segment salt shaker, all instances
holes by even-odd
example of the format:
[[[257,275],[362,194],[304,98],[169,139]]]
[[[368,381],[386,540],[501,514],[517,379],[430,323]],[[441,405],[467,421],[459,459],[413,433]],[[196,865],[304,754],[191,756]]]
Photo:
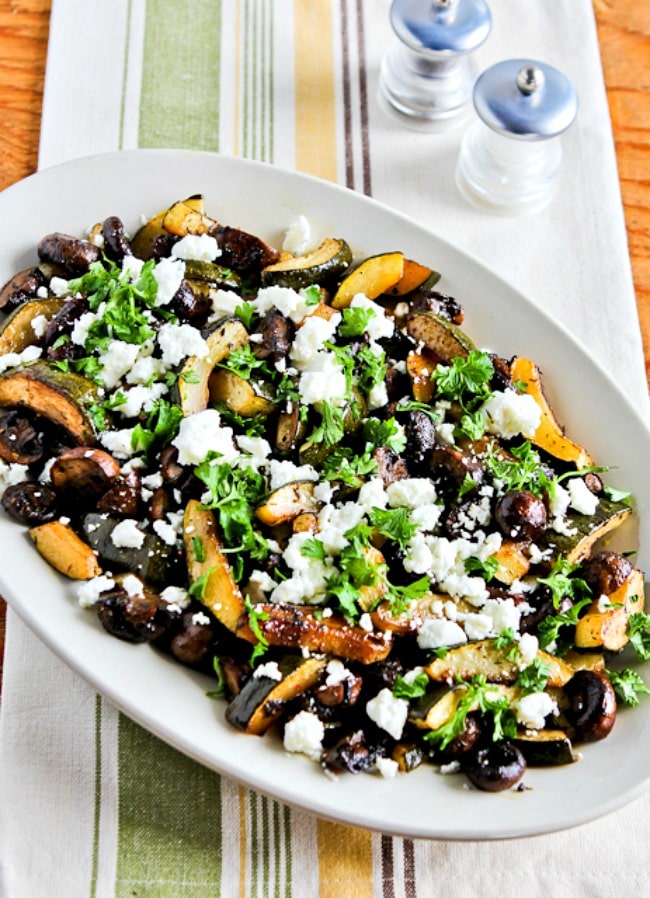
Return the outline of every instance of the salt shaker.
[[[390,21],[397,40],[384,56],[380,73],[379,94],[386,108],[397,115],[404,124],[418,130],[445,130],[460,124],[471,110],[472,89],[477,71],[473,53],[487,38],[491,32],[492,17],[485,0],[393,0],[390,11]]]
[[[546,205],[552,197],[563,158],[560,136],[574,121],[578,107],[577,95],[569,79],[555,68],[542,62],[520,59],[512,59],[497,63],[481,74],[474,85],[473,102],[478,119],[467,131],[462,140],[456,173],[456,182],[462,194],[473,203],[491,211],[512,214],[535,212]]]

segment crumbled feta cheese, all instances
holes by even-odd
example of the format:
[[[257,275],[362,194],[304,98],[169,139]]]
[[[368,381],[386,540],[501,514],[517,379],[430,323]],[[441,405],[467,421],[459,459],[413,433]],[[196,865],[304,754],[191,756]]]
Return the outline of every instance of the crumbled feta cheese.
[[[49,288],[52,293],[57,297],[64,297],[70,293],[68,280],[55,276],[50,279]]]
[[[520,698],[520,699],[513,703],[513,708],[518,722],[527,728],[534,729],[542,729],[545,725],[545,720],[548,714],[558,714],[558,707],[555,701],[547,693],[541,692],[534,692]]]
[[[358,504],[366,511],[375,508],[385,509],[388,503],[388,496],[386,493],[383,480],[379,477],[373,477],[365,482],[360,489],[357,500]]]
[[[152,528],[159,538],[166,544],[170,546],[174,546],[177,539],[176,529],[169,523],[162,520],[155,520],[152,525]]]
[[[432,531],[436,528],[443,510],[443,506],[431,504],[429,505],[422,505],[412,510],[410,514],[410,521],[415,524],[424,531]]]
[[[185,273],[185,263],[180,259],[169,257],[160,260],[153,270],[153,276],[157,283],[157,293],[155,303],[156,306],[163,306],[169,304],[179,289]]]
[[[213,261],[222,254],[215,237],[207,234],[203,234],[197,235],[189,234],[183,237],[172,246],[171,253],[173,258],[185,260],[194,260],[206,262]]]
[[[168,389],[165,383],[155,383],[150,386],[139,385],[127,390],[121,391],[125,401],[115,406],[115,410],[121,415],[126,418],[133,418],[138,416],[141,411],[148,412],[152,410],[155,401],[167,393]]]
[[[567,488],[570,498],[570,505],[579,513],[590,516],[594,514],[597,508],[599,501],[597,496],[589,490],[583,478],[579,477],[571,477],[567,483]]]
[[[367,632],[372,632],[374,628],[371,616],[368,612],[364,612],[360,617],[358,623],[359,627]]]
[[[313,311],[313,307],[308,304],[308,298],[305,293],[296,291],[290,288],[277,286],[261,288],[253,302],[257,312],[261,315],[275,307],[286,317],[290,318],[294,323],[298,324]]]
[[[328,686],[338,685],[351,677],[351,673],[339,659],[332,659],[327,665],[326,670],[327,676],[325,681],[325,685]]]
[[[10,368],[29,363],[39,358],[42,354],[42,349],[35,345],[30,345],[20,352],[10,352],[0,356],[0,373]]]
[[[318,473],[312,465],[306,464],[299,466],[288,460],[283,460],[271,459],[270,463],[268,467],[270,480],[270,489],[274,490],[286,484],[305,480],[314,481],[318,480]]]
[[[486,420],[486,431],[506,439],[522,434],[533,435],[539,426],[541,419],[541,409],[533,397],[526,393],[519,393],[514,390],[495,391],[481,407],[481,411]]]
[[[338,313],[328,320],[319,316],[308,317],[297,331],[290,350],[289,356],[293,364],[300,371],[312,361],[323,351],[324,343],[333,339],[341,317]]]
[[[131,548],[141,548],[144,542],[145,536],[144,532],[138,527],[138,522],[133,519],[125,519],[116,524],[111,533],[111,540],[116,547]]]
[[[214,409],[209,408],[181,420],[178,433],[172,442],[179,452],[178,460],[181,465],[200,465],[211,450],[220,453],[217,463],[232,463],[240,456],[234,444],[232,428],[223,426],[218,412]]]
[[[417,638],[418,646],[424,650],[459,645],[467,642],[467,635],[460,625],[452,621],[444,619],[429,618],[423,622],[418,631]]]
[[[169,586],[161,591],[160,596],[163,600],[170,605],[174,605],[181,609],[188,607],[191,600],[188,592],[181,587],[175,586]]]
[[[264,601],[266,594],[271,592],[276,588],[277,584],[266,571],[259,570],[252,570],[246,589],[246,592],[253,604]]]
[[[100,376],[106,388],[110,390],[114,389],[134,364],[139,352],[139,346],[119,340],[114,340],[109,343],[107,350],[99,355],[99,360],[101,367]]]
[[[129,277],[132,282],[136,282],[140,276],[145,263],[143,260],[128,254],[123,257],[122,264],[122,269]]]
[[[454,434],[455,428],[455,424],[447,422],[436,425],[436,436],[437,442],[443,445],[454,445],[455,439]]]
[[[199,626],[209,626],[211,622],[207,614],[201,611],[198,611],[192,615],[191,620],[192,624]]]
[[[397,761],[387,757],[378,757],[375,762],[376,768],[382,777],[387,778],[394,778],[397,776],[399,769],[399,765]]]
[[[212,308],[210,317],[210,321],[215,321],[226,316],[230,316],[234,315],[237,308],[242,305],[242,299],[237,292],[227,290],[218,289],[211,292],[210,296]]]
[[[9,486],[26,480],[29,476],[29,470],[28,466],[17,463],[7,463],[0,459],[0,492],[2,492]]]
[[[439,768],[440,774],[445,775],[451,775],[460,772],[461,768],[461,763],[457,759],[446,764],[441,764]]]
[[[153,348],[151,342],[140,346],[138,356],[130,370],[126,374],[124,379],[128,384],[139,385],[146,385],[159,378],[166,372],[167,368],[163,361],[151,355]]]
[[[384,308],[379,305],[362,294],[357,294],[351,301],[351,308],[361,308],[369,310],[373,313],[369,319],[364,331],[369,336],[371,340],[378,340],[391,337],[395,329],[394,318],[386,316]]]
[[[242,465],[251,466],[256,470],[265,465],[266,460],[271,453],[271,447],[267,440],[260,437],[252,437],[244,435],[238,435],[236,438],[237,445],[242,452],[247,453],[247,457],[241,459]]]
[[[120,584],[130,597],[137,596],[142,596],[144,593],[144,589],[142,581],[136,576],[132,574],[127,574],[121,579]]]
[[[46,316],[41,314],[34,317],[31,321],[31,327],[36,337],[41,338],[46,332],[49,321]]]
[[[109,591],[115,587],[115,581],[112,577],[102,574],[80,584],[77,591],[77,596],[79,605],[84,608],[92,607],[96,604],[100,597],[101,593]]]
[[[407,718],[409,705],[407,700],[395,697],[389,688],[382,688],[366,705],[366,712],[369,718],[378,726],[386,731],[396,740],[401,737]]]
[[[280,682],[282,679],[282,674],[276,661],[267,661],[256,668],[252,676],[257,679],[264,677]]]
[[[290,224],[285,233],[282,248],[285,251],[296,255],[300,255],[306,252],[310,245],[312,239],[311,232],[311,228],[308,220],[305,216],[301,214]]]
[[[177,365],[185,358],[192,356],[203,358],[209,354],[209,347],[197,329],[189,324],[175,324],[167,322],[161,326],[158,333],[158,344],[162,352],[162,359],[164,364],[169,367]]]
[[[389,399],[386,383],[382,381],[381,383],[373,385],[370,390],[367,397],[369,411],[384,407],[388,403]]]
[[[301,711],[287,722],[284,729],[283,744],[286,751],[294,753],[302,753],[313,759],[319,759],[322,748],[322,742],[325,732],[323,723],[316,715],[308,711]]]
[[[430,549],[422,533],[417,533],[409,543],[405,555],[403,565],[406,572],[423,574],[430,570],[433,563],[433,557]]]
[[[128,428],[115,431],[103,431],[100,435],[99,439],[103,446],[117,458],[130,458],[135,453],[132,444],[132,439],[135,428]]]
[[[427,478],[407,478],[395,481],[386,487],[389,505],[393,507],[402,507],[415,508],[435,503],[436,493],[433,483]]]
[[[335,405],[340,405],[344,404],[347,387],[347,382],[344,370],[337,360],[334,354],[330,352],[318,352],[309,362],[302,366],[298,384],[298,388],[303,404],[314,405],[318,408],[321,402],[329,402]]]

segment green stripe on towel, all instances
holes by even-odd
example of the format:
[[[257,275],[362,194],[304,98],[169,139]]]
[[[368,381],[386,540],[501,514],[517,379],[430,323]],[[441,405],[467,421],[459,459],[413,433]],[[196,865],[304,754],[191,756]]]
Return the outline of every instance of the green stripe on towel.
[[[221,877],[221,797],[219,776],[174,750],[121,714],[119,725],[119,823],[117,854],[118,862],[115,898],[177,898],[181,895],[185,898],[219,898]]]
[[[200,150],[219,151],[220,48],[221,34],[221,0],[148,0],[146,10],[141,99],[138,142],[140,147],[183,147]]]

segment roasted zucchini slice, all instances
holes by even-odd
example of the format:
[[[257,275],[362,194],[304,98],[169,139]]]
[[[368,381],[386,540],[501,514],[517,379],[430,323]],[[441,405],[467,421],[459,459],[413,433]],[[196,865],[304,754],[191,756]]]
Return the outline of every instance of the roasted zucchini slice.
[[[614,652],[621,650],[629,642],[628,623],[630,615],[644,610],[644,584],[642,572],[634,569],[624,583],[608,597],[612,608],[599,611],[599,602],[595,600],[576,624],[575,643],[576,647],[583,649],[599,647]]]
[[[541,730],[528,730],[518,733],[513,741],[522,752],[529,766],[559,766],[574,763],[577,759],[570,739],[564,731],[555,729],[543,729]]]
[[[614,502],[601,495],[594,515],[585,515],[570,511],[566,516],[567,532],[562,534],[548,528],[535,542],[542,552],[551,549],[554,559],[561,555],[570,563],[578,563],[591,555],[594,544],[620,526],[632,513],[631,507],[620,502]]]
[[[449,650],[444,657],[434,659],[425,669],[430,678],[437,682],[452,682],[456,679],[469,680],[477,676],[484,676],[488,682],[513,685],[521,671],[520,659],[507,657],[507,653],[496,647],[495,640],[487,639],[468,644]],[[548,671],[548,685],[552,687],[560,687],[569,681],[575,672],[573,668],[561,659],[539,649],[536,658],[545,665]]]
[[[190,285],[193,291],[202,295],[208,295],[212,289],[222,289],[241,290],[242,285],[241,278],[229,268],[223,266],[216,263],[199,260],[185,260],[185,279]]]
[[[172,397],[181,407],[185,417],[207,408],[210,398],[210,377],[216,365],[222,361],[235,349],[248,343],[248,332],[240,320],[234,317],[222,319],[203,331],[202,335],[208,345],[208,354],[201,358],[191,356],[183,364]]]
[[[543,389],[541,373],[538,367],[529,359],[522,357],[515,357],[510,364],[512,380],[524,385],[527,393],[535,399],[542,413],[540,424],[534,434],[526,435],[530,442],[542,449],[554,458],[573,463],[580,470],[594,465],[594,461],[586,450],[566,436],[547,400]]]
[[[70,526],[60,520],[55,520],[29,529],[29,534],[41,556],[54,568],[61,573],[70,578],[78,580],[87,580],[99,575],[101,571],[96,552],[74,532]]]
[[[307,658],[297,655],[287,655],[280,658],[276,663],[281,680],[269,676],[253,674],[229,704],[226,711],[226,719],[235,727],[249,734],[262,735],[285,712],[287,705],[315,685],[321,676],[329,660],[326,656],[314,656]]]
[[[98,402],[99,395],[97,386],[86,378],[74,372],[62,371],[46,361],[39,359],[29,364],[7,371],[0,376],[0,407],[25,408],[63,428],[76,445],[93,445],[96,437],[94,424],[90,412],[91,407]]]
[[[392,645],[391,634],[370,632],[359,626],[352,626],[338,613],[326,618],[319,615],[317,610],[310,606],[284,605],[264,603],[256,606],[259,613],[256,625],[269,646],[280,646],[288,649],[321,652],[366,664],[384,660],[390,652]],[[258,640],[252,631],[245,615],[237,630],[237,635],[255,644]]]
[[[120,522],[118,518],[93,512],[85,515],[82,524],[82,529],[89,544],[108,568],[132,572],[146,583],[158,586],[167,585],[169,571],[174,559],[174,550],[154,533],[143,531],[143,539],[140,547],[116,546],[112,538],[113,531]]]
[[[395,297],[401,297],[406,295],[421,287],[433,287],[441,277],[440,273],[436,272],[432,269],[413,260],[404,258],[403,271],[401,278],[392,286],[386,291],[387,295]]]
[[[234,579],[226,556],[223,552],[215,517],[212,511],[203,507],[197,500],[190,500],[185,508],[183,527],[183,533],[190,584],[194,584],[205,578],[199,599],[228,630],[235,632],[241,617],[245,612],[244,600],[240,590]]]
[[[340,278],[348,268],[352,261],[352,252],[346,241],[339,238],[326,238],[317,248],[303,255],[285,258],[263,269],[261,273],[262,286],[278,286],[292,288],[296,290],[315,284],[320,284]]]
[[[0,325],[0,355],[11,353],[20,353],[28,346],[39,342],[31,322],[43,315],[49,321],[62,307],[65,301],[63,298],[51,297],[46,299],[37,299],[26,301],[14,310]]]
[[[210,400],[213,404],[222,403],[233,412],[246,418],[269,414],[275,410],[276,406],[271,389],[264,383],[246,379],[226,368],[216,368],[209,378],[209,392]]]
[[[448,366],[455,357],[466,358],[470,352],[475,350],[476,346],[463,330],[448,320],[432,312],[413,312],[408,316],[406,328],[408,335],[419,344],[423,345],[435,359],[436,362]]]
[[[341,309],[349,307],[353,298],[358,294],[362,294],[372,300],[389,291],[402,278],[404,267],[404,255],[400,252],[389,252],[367,258],[343,279],[332,300],[332,306],[337,309]]]
[[[320,507],[320,503],[314,498],[313,491],[315,485],[313,481],[303,480],[285,484],[270,493],[263,503],[255,508],[255,516],[264,524],[268,526],[274,526],[294,519],[303,513],[316,511]]]

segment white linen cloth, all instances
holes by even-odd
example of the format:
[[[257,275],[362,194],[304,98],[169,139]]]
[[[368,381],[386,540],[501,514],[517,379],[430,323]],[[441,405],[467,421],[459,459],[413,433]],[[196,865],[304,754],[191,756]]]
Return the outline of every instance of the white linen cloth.
[[[565,163],[558,192],[551,205],[536,215],[518,218],[491,216],[464,203],[453,182],[462,130],[437,135],[409,131],[384,114],[376,100],[379,65],[392,37],[388,21],[389,0],[295,0],[221,0],[136,0],[102,3],[83,0],[53,0],[39,164],[41,168],[89,154],[145,146],[186,145],[261,158],[287,168],[307,168],[371,195],[412,217],[483,262],[562,321],[640,406],[646,408],[647,389],[612,136],[590,0],[555,0],[551,2],[492,0],[493,32],[477,55],[481,69],[502,58],[529,57],[557,65],[574,83],[581,103],[577,120],[563,139]],[[118,851],[120,788],[117,749],[120,716],[56,659],[9,611],[0,735],[0,793],[3,822],[0,860],[5,898],[200,895],[320,895],[473,896],[578,898],[649,894],[650,795],[605,818],[565,833],[504,843],[450,843],[367,837],[372,854],[370,880],[355,880],[351,866],[337,885],[333,834],[325,835],[312,815],[292,810],[291,873],[269,885],[251,855],[251,843],[222,838],[218,875],[213,879],[186,876],[180,869],[166,869],[165,880],[131,878]],[[190,41],[186,62],[176,60],[179,91],[192,76],[195,54],[221,73],[216,143],[197,129],[195,112],[212,115],[190,91],[182,102],[187,116],[174,133],[144,121],[146,75],[158,26],[164,35],[160,17],[171,17],[178,27],[178,41]],[[334,170],[319,171],[318,153],[305,154],[306,135],[294,114],[302,85],[294,79],[300,40],[318,41],[313,22],[324,14],[334,35],[336,156]],[[257,41],[259,68],[245,71],[250,79],[271,76],[275,102],[271,149],[232,127],[238,115],[233,85],[242,46]],[[223,812],[237,830],[238,786],[220,781]],[[137,837],[153,839],[153,830],[141,819]],[[96,752],[102,754],[101,783],[97,784]],[[213,61],[210,42],[218,41],[220,52]],[[163,750],[161,763],[179,763]],[[211,29],[211,14],[219,17],[219,31]]]

